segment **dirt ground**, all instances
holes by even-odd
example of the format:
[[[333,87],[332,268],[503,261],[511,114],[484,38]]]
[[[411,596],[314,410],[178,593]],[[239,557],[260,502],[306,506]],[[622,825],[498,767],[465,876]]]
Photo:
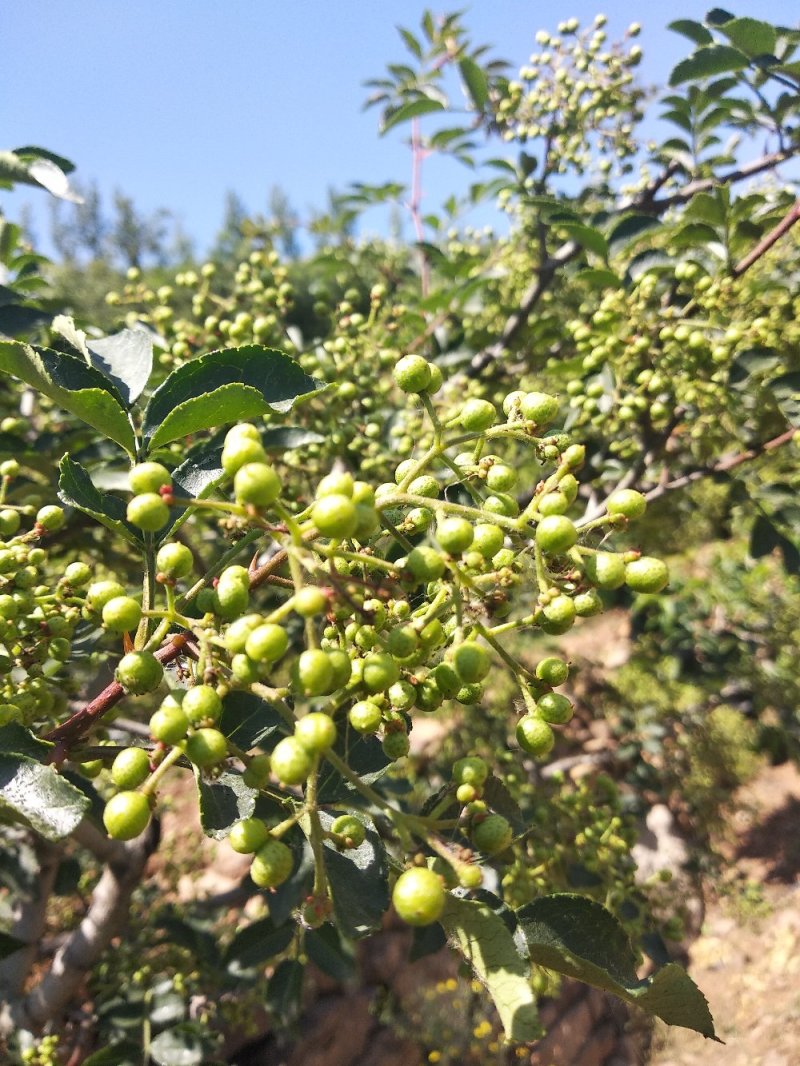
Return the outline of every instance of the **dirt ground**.
[[[659,1028],[650,1066],[795,1066],[800,1060],[800,773],[792,764],[765,768],[740,795],[740,814],[734,819],[730,838],[721,848],[726,854],[725,872],[715,893],[710,892],[701,935],[691,948],[690,973],[709,1000],[718,1035],[726,1045],[711,1043],[686,1030]]]

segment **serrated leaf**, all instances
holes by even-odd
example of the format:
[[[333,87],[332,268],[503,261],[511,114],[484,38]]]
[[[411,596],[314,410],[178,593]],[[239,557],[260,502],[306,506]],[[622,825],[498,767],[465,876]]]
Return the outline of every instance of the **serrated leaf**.
[[[48,840],[60,840],[72,833],[81,821],[90,804],[86,796],[62,777],[52,766],[47,766],[28,757],[14,754],[0,754],[0,806],[14,813],[33,829]]]
[[[529,1043],[543,1034],[531,985],[529,966],[520,956],[514,944],[513,937],[506,924],[486,903],[449,896],[440,920],[449,940],[471,966],[477,978],[484,984],[496,1007],[508,1040],[520,1043]]]
[[[100,493],[92,482],[88,472],[67,454],[62,457],[59,466],[58,496],[63,503],[76,508],[89,515],[109,529],[117,533],[130,543],[141,549],[144,543],[139,531],[126,519],[126,506],[119,498],[108,493]]]
[[[126,404],[130,405],[140,396],[146,386],[152,370],[153,356],[153,344],[151,336],[144,329],[125,329],[119,333],[101,338],[87,338],[86,342],[92,365],[111,380],[117,388]]]
[[[749,65],[748,57],[738,49],[725,45],[714,45],[697,49],[692,55],[675,66],[670,76],[669,84],[673,86],[689,81],[710,77],[722,73],[744,69]]]
[[[483,111],[488,100],[489,90],[488,80],[485,71],[469,57],[464,57],[458,62],[459,69],[472,101],[479,112]]]
[[[771,55],[775,50],[777,39],[777,34],[774,26],[760,20],[748,17],[740,17],[725,22],[720,31],[731,41],[733,45],[749,55]]]
[[[206,1056],[206,1049],[204,1043],[193,1028],[177,1026],[170,1029],[165,1030],[153,1039],[150,1045],[150,1056],[158,1066],[202,1066]]]
[[[55,745],[50,742],[41,740],[27,729],[15,722],[11,722],[0,728],[0,752],[7,754],[14,754],[23,755],[38,761],[43,761]]]
[[[691,40],[698,45],[707,45],[713,43],[713,36],[709,30],[700,23],[693,20],[681,19],[669,23],[667,28],[676,32]]]
[[[366,830],[365,841],[357,848],[339,851],[331,840],[325,840],[324,855],[337,926],[346,937],[357,939],[380,927],[381,921],[389,905],[388,866],[384,845],[371,823],[362,815]],[[334,819],[329,813],[320,810],[320,818],[324,830],[329,831]]]
[[[686,972],[676,964],[669,964],[650,977],[640,980],[636,973],[637,960],[624,929],[614,916],[599,904],[583,896],[564,893],[539,898],[517,910],[517,918],[526,938],[532,962],[610,992],[671,1024],[692,1029],[711,1039],[716,1039],[713,1021],[705,998]]]
[[[277,928],[272,919],[268,917],[251,923],[237,932],[224,954],[223,963],[230,972],[237,976],[258,967],[262,967],[268,961],[284,951],[292,941],[294,934],[293,925],[283,925]]]
[[[214,780],[205,780],[198,771],[197,778],[198,796],[201,824],[205,834],[215,839],[222,839],[226,837],[235,823],[252,815],[255,807],[257,791],[245,785],[241,774],[235,771],[227,770]]]
[[[218,724],[220,731],[241,750],[248,751],[269,741],[266,748],[270,751],[279,738],[288,733],[289,729],[280,713],[267,702],[254,694],[239,690],[230,690],[223,699],[223,711]]]
[[[383,751],[382,744],[375,736],[360,736],[351,730],[339,734],[334,749],[347,763],[350,768],[367,784],[372,784],[385,774],[391,764]],[[318,786],[319,802],[327,804],[344,801],[355,804],[360,802],[359,795],[352,785],[335,770],[328,762],[320,767]]]
[[[443,102],[427,97],[418,97],[386,113],[380,131],[382,136],[396,126],[417,117],[431,113],[445,110]]]
[[[134,433],[118,393],[100,372],[76,357],[42,348],[37,348],[14,341],[0,341],[0,369],[20,379],[121,446],[133,456],[136,449]]]
[[[151,397],[144,413],[144,435],[150,449],[197,432],[232,422],[256,417],[270,410],[287,411],[295,400],[318,389],[319,383],[305,374],[299,364],[283,353],[257,344],[216,351],[192,360],[173,371]]]

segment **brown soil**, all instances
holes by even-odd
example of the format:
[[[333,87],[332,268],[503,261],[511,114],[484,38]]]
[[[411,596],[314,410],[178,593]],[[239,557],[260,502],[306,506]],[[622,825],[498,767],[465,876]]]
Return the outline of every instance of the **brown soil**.
[[[690,973],[708,998],[722,1045],[707,1041],[686,1030],[659,1028],[650,1066],[792,1066],[800,1060],[800,774],[794,765],[768,767],[740,794],[739,814],[733,819],[729,841],[720,847],[725,857],[719,888],[709,896],[702,933],[690,949]]]

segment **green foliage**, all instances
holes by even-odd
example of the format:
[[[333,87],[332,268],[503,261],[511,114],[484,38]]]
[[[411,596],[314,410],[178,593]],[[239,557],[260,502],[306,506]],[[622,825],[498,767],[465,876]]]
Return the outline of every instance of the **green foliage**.
[[[403,183],[356,184],[317,225],[319,249],[298,259],[289,202],[273,196],[273,220],[248,219],[234,199],[212,262],[142,270],[152,234],[129,200],[119,199],[116,241],[131,267],[108,296],[103,323],[80,304],[42,329],[37,257],[26,258],[19,231],[3,223],[0,251],[13,280],[0,294],[1,369],[5,370],[0,472],[0,659],[4,826],[61,841],[85,818],[92,832],[132,840],[126,856],[155,843],[139,835],[169,778],[193,768],[203,832],[252,857],[248,919],[168,913],[138,884],[132,929],[117,955],[88,959],[99,1029],[111,1045],[94,1060],[124,1062],[146,1040],[154,1062],[204,1062],[243,989],[286,1023],[300,1012],[304,957],[341,980],[353,974],[354,941],[381,927],[395,885],[400,915],[455,944],[493,998],[509,1040],[535,1040],[540,967],[593,983],[666,1020],[714,1036],[704,999],[674,963],[639,981],[635,946],[653,925],[630,855],[636,832],[628,808],[660,786],[709,823],[752,768],[754,733],[765,748],[794,747],[797,535],[798,333],[796,191],[765,180],[740,187],[798,153],[797,32],[717,11],[672,25],[694,45],[660,102],[672,135],[645,147],[639,129],[649,97],[636,78],[638,26],[609,43],[602,19],[542,32],[518,76],[472,41],[462,14],[424,15],[419,29],[399,31],[409,57],[370,84],[383,135],[410,133],[415,168],[436,151],[475,168],[468,201],[430,210],[410,196],[415,243],[356,240],[351,229],[362,210],[409,201]],[[588,708],[554,689],[571,679],[556,640],[612,600],[633,607],[640,639],[634,660],[604,696],[622,731],[632,800],[601,774],[573,783],[545,763],[569,751]],[[674,555],[731,533],[751,547],[673,584],[658,549]],[[135,785],[110,772],[131,727],[147,735]],[[461,210],[486,200],[508,215],[504,235],[463,225]],[[446,727],[438,750],[424,761],[411,752],[415,725],[437,715]],[[220,1006],[204,1028],[185,1009],[197,989]],[[41,182],[42,168],[19,151],[7,177]],[[103,255],[97,205],[80,222]],[[93,675],[117,665],[116,681],[98,689]],[[705,478],[714,486],[704,495],[677,491]],[[747,707],[726,685],[748,683]]]

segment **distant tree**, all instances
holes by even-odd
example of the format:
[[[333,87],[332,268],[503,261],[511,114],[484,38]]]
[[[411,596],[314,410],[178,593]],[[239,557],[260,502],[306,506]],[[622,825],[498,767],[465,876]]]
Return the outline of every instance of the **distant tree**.
[[[299,218],[294,210],[286,193],[280,186],[274,185],[270,191],[268,203],[270,229],[286,258],[295,259],[299,257],[300,249],[298,240]]]
[[[245,239],[244,226],[249,216],[248,209],[239,195],[234,190],[228,190],[225,197],[225,201],[222,225],[216,237],[210,253],[212,259],[222,262],[227,261],[235,257]]]

